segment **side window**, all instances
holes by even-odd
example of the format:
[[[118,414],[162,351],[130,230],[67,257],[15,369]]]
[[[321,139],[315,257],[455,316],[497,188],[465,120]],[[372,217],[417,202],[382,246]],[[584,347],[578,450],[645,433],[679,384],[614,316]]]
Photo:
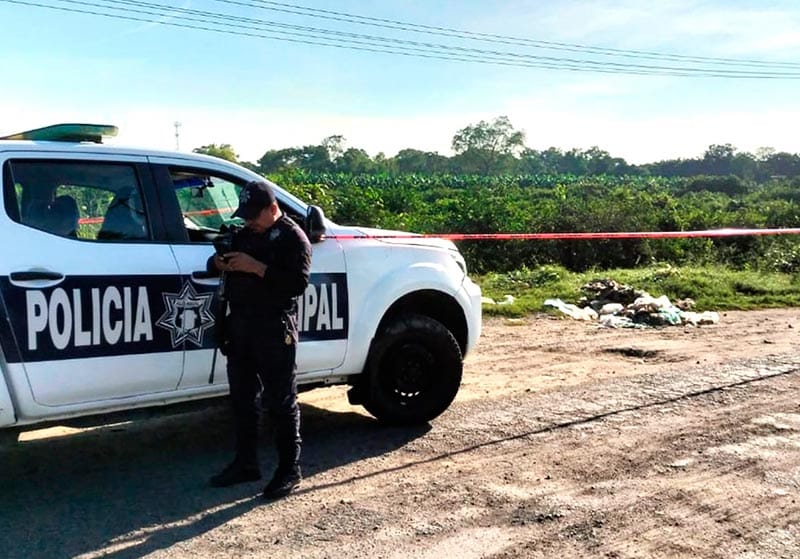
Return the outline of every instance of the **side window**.
[[[178,201],[190,242],[208,242],[218,235],[221,224],[233,218],[232,214],[238,206],[238,197],[243,183],[237,179],[213,174],[201,169],[170,168],[169,173]],[[303,227],[305,217],[279,199],[282,211]]]
[[[135,167],[128,164],[116,164],[75,161],[31,160],[14,160],[9,162],[9,173],[16,204],[6,202],[6,210],[10,218],[24,225],[49,232],[56,235],[88,240],[145,240],[150,238],[148,222],[142,198],[140,185]],[[12,188],[6,188],[6,196],[12,195]],[[16,207],[17,215],[8,210]]]
[[[217,235],[220,227],[224,222],[230,219],[232,214],[238,206],[238,197],[241,186],[226,178],[215,176],[199,170],[180,169],[170,168],[170,175],[190,241],[197,242],[207,242]]]

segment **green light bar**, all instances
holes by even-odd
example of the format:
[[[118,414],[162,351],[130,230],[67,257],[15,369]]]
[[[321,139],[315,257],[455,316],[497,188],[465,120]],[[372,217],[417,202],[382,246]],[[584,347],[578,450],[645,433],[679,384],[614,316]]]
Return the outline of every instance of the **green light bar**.
[[[118,132],[118,127],[111,125],[81,124],[69,123],[67,124],[58,124],[1,137],[0,140],[23,140],[46,141],[73,142],[85,142],[102,143],[102,138],[116,136]]]

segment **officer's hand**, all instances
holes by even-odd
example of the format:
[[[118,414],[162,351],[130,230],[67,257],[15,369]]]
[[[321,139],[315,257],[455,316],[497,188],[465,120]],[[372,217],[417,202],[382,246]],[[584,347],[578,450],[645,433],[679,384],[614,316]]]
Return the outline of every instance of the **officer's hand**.
[[[216,268],[220,271],[229,271],[228,265],[226,259],[219,255],[215,253],[213,261]]]
[[[266,270],[266,265],[262,262],[245,253],[239,252],[231,252],[224,255],[225,259],[224,265],[227,266],[226,270],[230,271],[234,271],[254,274],[260,277],[263,277]]]

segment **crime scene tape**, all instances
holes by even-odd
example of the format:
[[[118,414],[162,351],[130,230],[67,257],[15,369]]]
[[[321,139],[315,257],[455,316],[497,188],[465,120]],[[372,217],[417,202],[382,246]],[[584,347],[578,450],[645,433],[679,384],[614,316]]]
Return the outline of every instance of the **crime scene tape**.
[[[564,232],[542,233],[444,233],[416,234],[412,233],[375,235],[360,234],[338,235],[326,235],[325,238],[340,240],[374,239],[378,240],[387,239],[433,238],[455,241],[486,240],[576,240],[599,239],[605,240],[616,239],[659,239],[682,238],[703,238],[745,236],[759,236],[800,234],[800,228],[771,228],[767,229],[747,228],[727,228],[723,229],[684,231],[617,232]],[[198,210],[184,212],[184,216],[205,216],[233,212],[234,208],[214,208],[216,209]],[[99,224],[105,220],[101,217],[86,217],[79,219],[79,224]]]
[[[800,228],[781,228],[763,229],[741,228],[728,228],[722,229],[683,231],[618,232],[565,232],[543,233],[479,233],[468,234],[452,233],[430,234],[415,234],[399,235],[395,234],[377,235],[329,235],[325,238],[340,240],[434,238],[456,241],[481,240],[573,240],[596,239],[659,239],[682,238],[699,238],[782,235],[800,234]]]

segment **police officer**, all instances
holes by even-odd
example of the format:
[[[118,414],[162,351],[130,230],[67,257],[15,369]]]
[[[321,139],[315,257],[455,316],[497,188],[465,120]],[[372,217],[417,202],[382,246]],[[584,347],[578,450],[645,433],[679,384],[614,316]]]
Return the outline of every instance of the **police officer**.
[[[295,490],[301,479],[299,460],[301,447],[300,422],[295,371],[295,358],[298,339],[296,297],[305,291],[310,275],[311,246],[303,230],[281,211],[271,186],[266,181],[253,181],[242,187],[238,207],[232,216],[244,218],[246,225],[234,234],[231,253],[212,256],[208,262],[209,271],[226,272],[225,289],[230,308],[227,324],[224,352],[227,356],[227,370],[236,431],[236,453],[233,462],[210,480],[211,486],[222,487],[261,479],[257,450],[261,403],[267,410],[273,426],[279,463],[263,494],[268,499],[280,498]]]

